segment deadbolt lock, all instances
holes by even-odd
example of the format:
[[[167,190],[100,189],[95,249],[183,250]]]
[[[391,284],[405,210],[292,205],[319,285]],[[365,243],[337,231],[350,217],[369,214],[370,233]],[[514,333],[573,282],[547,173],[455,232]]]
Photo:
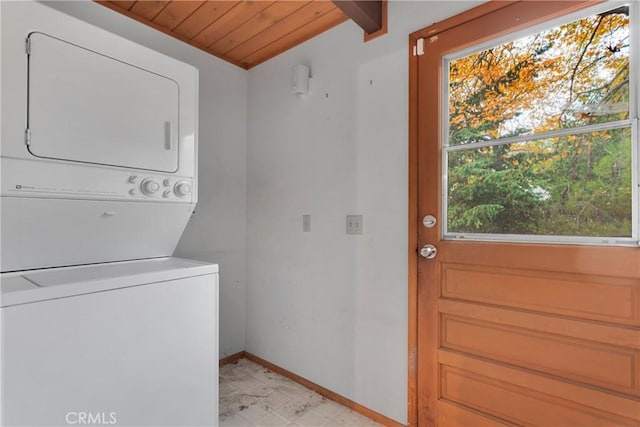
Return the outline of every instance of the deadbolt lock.
[[[432,228],[436,225],[437,221],[436,217],[432,215],[425,215],[423,219],[423,225],[427,228]]]

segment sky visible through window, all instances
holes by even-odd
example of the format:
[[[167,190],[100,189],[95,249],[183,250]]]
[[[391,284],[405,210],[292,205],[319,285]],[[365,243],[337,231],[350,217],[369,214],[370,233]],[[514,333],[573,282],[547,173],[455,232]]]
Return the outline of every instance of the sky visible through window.
[[[629,110],[630,90],[630,61],[629,6],[622,6],[456,59],[449,62],[448,91],[449,101],[447,155],[447,231],[453,233],[517,234],[551,236],[632,237],[632,136]],[[521,138],[517,141],[498,141],[506,138]],[[560,134],[544,135],[559,130]]]

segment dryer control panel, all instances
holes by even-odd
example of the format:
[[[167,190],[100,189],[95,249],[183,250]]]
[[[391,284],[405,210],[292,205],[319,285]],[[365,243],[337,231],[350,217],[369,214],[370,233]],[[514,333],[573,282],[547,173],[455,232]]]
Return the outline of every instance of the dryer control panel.
[[[146,201],[169,203],[197,203],[198,70],[192,66],[76,19],[37,2],[0,2],[2,6],[2,105],[11,107],[2,109],[1,145],[0,150],[1,196]]]
[[[129,175],[127,182],[132,185],[128,192],[132,196],[155,197],[161,197],[166,199],[170,199],[176,197],[180,199],[187,199],[190,195],[192,191],[191,179],[173,178],[167,178],[161,179],[157,177],[140,175]]]
[[[4,158],[1,173],[1,192],[3,196],[90,199],[193,203],[196,201],[196,192],[195,183],[192,177],[156,172],[123,170],[119,168],[100,167],[89,165],[56,162],[44,160],[34,161]]]

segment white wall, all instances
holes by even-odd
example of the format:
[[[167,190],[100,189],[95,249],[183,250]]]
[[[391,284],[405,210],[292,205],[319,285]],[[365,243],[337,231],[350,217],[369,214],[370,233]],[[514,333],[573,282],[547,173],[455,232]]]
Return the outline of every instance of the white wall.
[[[196,210],[175,252],[176,256],[214,262],[220,264],[220,357],[244,350],[245,316],[245,252],[246,230],[246,71],[238,68],[93,2],[87,1],[56,1],[45,4],[131,40],[195,66],[199,72],[199,200]]]
[[[217,262],[221,265],[221,357],[245,349],[400,422],[406,422],[407,334],[407,149],[408,85],[407,34],[480,3],[461,1],[392,1],[389,8],[389,34],[364,45],[361,31],[350,21],[253,69],[248,73],[92,2],[54,2],[51,6],[200,68],[200,190],[198,207],[175,255]],[[310,65],[314,76],[311,95],[300,99],[290,93],[291,68],[301,62]],[[364,214],[364,235],[345,235],[346,214]],[[302,233],[302,214],[312,214],[312,233]]]
[[[247,350],[274,363],[398,421],[406,423],[407,385],[407,214],[408,67],[408,33],[475,6],[481,2],[422,1],[418,2],[392,1],[389,7],[389,34],[364,45],[361,30],[350,21],[249,71],[247,163]],[[292,67],[300,62],[312,67],[312,95],[299,98],[290,93]],[[364,235],[345,235],[345,217],[348,213],[364,215]],[[302,233],[302,214],[311,214],[311,233]]]

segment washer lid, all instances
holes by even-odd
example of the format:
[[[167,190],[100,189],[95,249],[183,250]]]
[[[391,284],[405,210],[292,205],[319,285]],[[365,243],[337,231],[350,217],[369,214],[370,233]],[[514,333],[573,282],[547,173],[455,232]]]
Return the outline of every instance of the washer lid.
[[[218,265],[196,261],[170,257],[162,258],[100,264],[39,270],[4,274],[0,275],[0,287],[2,291],[2,307],[85,294],[180,279],[197,276],[217,273]]]
[[[179,86],[177,82],[164,76],[43,33],[35,32],[28,36],[28,106],[29,150],[34,156],[45,158],[176,173],[178,167]]]
[[[0,287],[2,290],[2,296],[6,293],[33,290],[38,288],[38,286],[21,276],[16,276],[14,277],[8,277],[0,279]]]

